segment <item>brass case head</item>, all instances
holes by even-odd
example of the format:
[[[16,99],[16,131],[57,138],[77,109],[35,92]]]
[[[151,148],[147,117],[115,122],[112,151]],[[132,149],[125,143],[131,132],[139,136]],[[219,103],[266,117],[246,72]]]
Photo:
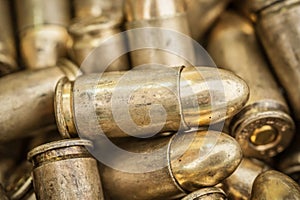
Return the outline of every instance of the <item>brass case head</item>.
[[[34,188],[36,193],[37,199],[63,199],[67,198],[76,200],[89,199],[97,199],[104,200],[103,196],[100,178],[98,172],[97,165],[97,161],[91,156],[86,148],[93,148],[92,142],[87,140],[73,139],[66,140],[56,141],[39,146],[35,148],[28,153],[28,158],[33,164],[33,172]]]
[[[222,200],[227,200],[227,197],[225,193],[222,189],[215,187],[207,187],[209,188],[204,188],[191,193],[192,194],[189,194],[180,200],[217,200],[215,199]]]

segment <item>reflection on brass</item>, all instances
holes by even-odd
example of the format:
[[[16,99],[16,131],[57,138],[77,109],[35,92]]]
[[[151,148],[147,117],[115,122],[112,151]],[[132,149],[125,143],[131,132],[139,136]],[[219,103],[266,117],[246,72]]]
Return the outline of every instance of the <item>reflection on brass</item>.
[[[163,0],[165,1],[157,0],[125,0],[124,7],[126,21],[126,26],[129,44],[131,61],[134,67],[145,64],[154,63],[169,66],[178,66],[183,65],[190,66],[194,61],[194,50],[192,40],[188,40],[190,35],[190,31],[187,19],[186,10],[186,5],[184,0]],[[178,56],[174,50],[179,49],[180,53]],[[157,28],[155,29],[142,29],[145,28],[151,28]],[[187,41],[186,41],[180,37],[184,37]],[[139,30],[130,30],[139,28]]]
[[[300,106],[299,102],[300,96],[300,70],[299,65],[300,49],[299,45],[300,41],[300,28],[294,24],[298,24],[300,15],[300,0],[286,0],[282,1],[274,0],[269,0],[265,1],[259,0],[248,0],[246,6],[247,4],[249,10],[256,14],[255,21],[257,33],[262,43],[274,70],[281,84],[287,92],[287,95],[293,109],[292,110],[299,121],[300,117]]]
[[[254,29],[248,20],[232,12],[227,12],[222,15],[220,20],[214,29],[211,36],[208,49],[216,64],[234,72],[245,80],[250,89],[250,95],[249,100],[246,106],[231,122],[231,133],[238,141],[241,145],[245,156],[263,158],[272,157],[283,151],[289,144],[293,137],[294,133],[294,123],[289,114],[288,107],[271,73],[268,69],[268,64],[264,57],[256,38]]]
[[[268,170],[271,168],[264,163],[260,161],[255,159],[243,158],[242,162],[241,163],[231,176],[230,176],[223,181],[223,187],[222,187],[227,194],[230,199],[235,200],[246,200],[250,199],[252,187],[254,181],[257,176],[264,171]]]
[[[125,142],[121,147],[128,151],[141,154],[149,152],[160,152],[153,156],[146,154],[140,159],[128,158],[121,155],[123,154],[115,154],[110,158],[118,166],[113,168],[103,165],[99,166],[104,189],[112,200],[116,199],[129,200],[147,200],[170,199],[179,198],[185,195],[185,192],[192,192],[204,187],[212,186],[220,182],[231,174],[238,166],[242,158],[242,153],[240,147],[234,139],[226,134],[213,131],[197,131],[199,132],[180,133],[170,137],[159,138],[152,140],[142,140],[134,142]],[[129,173],[138,166],[149,169],[161,166],[158,170],[141,173]],[[121,168],[122,171],[116,170]]]
[[[37,200],[56,199],[71,199],[76,200],[91,199],[96,199],[103,200],[103,197],[101,183],[97,167],[97,162],[89,153],[85,147],[92,148],[92,144],[90,141],[77,139],[71,139],[69,140],[64,140],[48,143],[37,147],[28,153],[28,159],[32,161],[34,169],[33,170],[33,175],[34,187],[36,194]]]
[[[69,24],[70,18],[70,6],[68,0],[53,0],[49,1],[37,0],[15,0],[20,42],[20,51],[24,62],[27,68],[43,68],[55,65],[58,59],[65,56],[67,52],[67,48],[69,40],[69,35],[66,28]]]
[[[65,79],[59,82],[56,89],[55,104],[56,118],[59,130],[63,137],[76,137],[77,133],[91,139],[97,138],[103,132],[109,137],[127,137],[129,134],[136,137],[149,137],[149,134],[177,131],[180,129],[198,128],[198,126],[203,126],[223,120],[236,114],[245,104],[248,98],[249,91],[245,82],[230,72],[225,70],[207,67],[185,67],[163,68],[154,66],[143,70],[139,69],[123,72],[107,72],[100,75],[95,74],[80,76],[75,82],[71,82]]]
[[[79,0],[72,0],[72,4],[74,9],[74,14],[75,18],[79,19],[93,17],[97,17],[101,15],[102,13],[102,8],[103,0],[83,0],[85,1]]]
[[[0,31],[1,29],[0,36],[0,76],[10,73],[17,70],[18,68],[16,61],[16,47],[14,35],[13,31],[13,27],[10,10],[10,0],[0,0]]]
[[[0,142],[26,137],[32,134],[40,133],[42,128],[43,129],[47,130],[55,127],[55,119],[53,107],[54,90],[59,79],[66,76],[72,80],[74,80],[80,73],[79,69],[67,60],[60,60],[55,67],[52,67],[34,70],[27,70],[5,76],[0,79],[0,105],[1,103],[0,113],[6,113],[0,115],[0,127],[1,131],[0,136]]]
[[[251,195],[251,200],[273,200],[277,199],[288,200],[296,200],[300,199],[300,186],[289,177],[279,172],[272,170],[271,171],[267,171],[263,173],[262,173],[255,179]]]
[[[182,200],[227,200],[227,197],[224,191],[219,188],[215,187],[207,187],[209,188],[204,188],[196,191],[188,195],[181,199]]]
[[[6,194],[4,189],[0,183],[0,200],[9,200],[9,199]]]
[[[203,37],[207,30],[212,26],[215,21],[225,9],[231,0],[185,0],[185,1],[187,5],[187,14],[188,18],[189,26],[191,30],[191,35],[194,40],[201,41],[203,40]]]

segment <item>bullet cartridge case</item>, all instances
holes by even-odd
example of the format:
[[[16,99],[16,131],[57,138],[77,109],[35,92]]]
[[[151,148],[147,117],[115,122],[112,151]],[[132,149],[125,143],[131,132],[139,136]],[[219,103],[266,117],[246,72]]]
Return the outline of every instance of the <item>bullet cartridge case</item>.
[[[286,92],[293,111],[296,118],[299,122],[300,116],[300,106],[299,102],[300,96],[299,89],[300,91],[300,70],[299,63],[300,49],[298,44],[300,43],[300,30],[298,24],[300,13],[300,1],[296,0],[291,0],[277,1],[273,0],[267,1],[255,0],[257,1],[247,1],[248,8],[256,16],[255,19],[256,30],[271,63],[273,69]]]
[[[78,19],[93,17],[97,17],[101,15],[103,13],[102,8],[102,4],[103,4],[102,0],[84,0],[86,1],[78,0],[72,0],[72,3],[74,11],[74,17]]]
[[[186,10],[186,5],[184,0],[167,0],[163,1],[155,0],[125,0],[124,7],[128,40],[130,51],[130,56],[133,67],[136,67],[143,64],[156,63],[168,66],[178,66],[182,65],[191,66],[195,60],[195,54],[192,40],[184,40],[180,37],[189,38],[190,34],[190,31],[187,19]],[[177,49],[181,50],[179,56],[177,52],[173,52]]]
[[[86,148],[92,148],[92,144],[90,141],[77,139],[72,139],[68,140],[64,140],[48,143],[37,147],[28,153],[28,158],[33,164],[33,173],[34,187],[36,194],[37,200],[52,199],[58,200],[69,199],[79,200],[86,199],[98,199],[103,200],[103,196],[101,183],[97,167],[97,161],[91,156]]]
[[[153,66],[144,70],[138,69],[134,69],[127,72],[107,72],[100,75],[96,74],[85,75],[78,78],[73,83],[63,78],[58,84],[56,88],[55,103],[56,119],[60,133],[66,138],[74,137],[78,134],[93,140],[104,133],[109,137],[128,137],[129,135],[143,138],[152,136],[157,133],[172,132],[176,132],[179,130],[186,130],[200,126],[207,126],[211,123],[221,121],[236,114],[245,104],[248,98],[249,91],[245,82],[233,74],[224,70],[207,67],[192,67],[164,68]]]
[[[13,29],[12,21],[12,17],[10,11],[10,1],[8,0],[1,0],[0,3],[1,4],[0,11],[0,31],[1,29],[0,38],[0,76],[16,71],[18,69],[16,61],[16,47]]]
[[[246,200],[250,199],[251,195],[252,188],[255,178],[261,173],[270,169],[270,167],[264,163],[258,160],[249,158],[243,158],[240,165],[238,167],[231,176],[230,176],[223,181],[223,185],[222,189],[227,192],[229,199],[236,200]]]
[[[215,187],[207,187],[209,188],[204,188],[196,191],[192,193],[181,199],[182,200],[217,200],[215,199],[222,200],[227,200],[227,197],[224,191],[219,188]]]
[[[70,6],[68,0],[54,0],[50,1],[36,0],[15,0],[20,42],[20,50],[24,63],[27,68],[42,68],[52,66],[54,66],[59,58],[66,56],[67,52],[67,48],[70,39],[66,28],[70,22]]]
[[[294,123],[289,114],[289,110],[287,104],[282,95],[271,73],[268,68],[268,64],[260,50],[259,44],[256,38],[254,29],[248,20],[232,12],[227,12],[221,16],[220,20],[214,29],[211,35],[208,48],[211,55],[218,66],[224,66],[224,68],[232,71],[241,77],[248,85],[250,89],[250,95],[249,100],[244,109],[238,115],[234,116],[230,123],[231,133],[237,140],[240,144],[243,150],[244,155],[250,157],[265,158],[274,156],[283,151],[290,143],[294,134]]]
[[[70,55],[77,64],[81,66],[83,73],[94,73],[106,71],[120,71],[129,69],[129,65],[127,55],[128,54],[122,55],[127,52],[124,35],[119,34],[121,31],[121,27],[122,19],[114,13],[106,13],[98,17],[76,20],[69,28],[70,35],[72,36],[73,41],[72,46],[70,50]],[[101,55],[101,62],[99,62],[99,55]]]
[[[6,194],[4,189],[0,183],[0,200],[9,200]]]
[[[200,131],[194,132],[176,134],[171,137],[157,138],[154,140],[141,140],[137,142],[127,142],[120,146],[124,149],[131,152],[142,154],[142,159],[135,160],[131,157],[123,157],[122,154],[115,154],[111,159],[116,162],[117,167],[112,168],[105,165],[100,165],[100,171],[103,184],[104,190],[112,200],[116,199],[131,200],[137,199],[141,200],[172,199],[179,198],[185,195],[186,192],[192,192],[204,187],[212,186],[220,182],[231,174],[239,164],[242,158],[242,153],[240,147],[234,139],[226,134],[214,131]],[[162,168],[144,173],[140,172],[133,173],[134,169],[141,166],[148,168],[156,167],[158,165]],[[156,151],[160,151],[154,155],[147,153]],[[123,170],[116,170],[121,168]],[[121,158],[122,162],[119,162]]]
[[[62,60],[57,63],[55,67],[43,68],[45,69],[27,70],[5,76],[0,79],[0,113],[5,113],[0,116],[0,126],[1,130],[0,137],[0,141],[3,142],[15,139],[22,138],[39,133],[43,130],[56,129],[53,101],[55,88],[57,81],[66,76],[73,81],[80,73],[79,69],[69,61],[65,60]]]
[[[280,199],[288,199],[293,200],[300,199],[300,186],[289,177],[279,172],[272,170],[271,170],[260,174],[255,180],[253,185],[253,189],[251,195],[251,200],[259,200],[263,199],[267,200]]]

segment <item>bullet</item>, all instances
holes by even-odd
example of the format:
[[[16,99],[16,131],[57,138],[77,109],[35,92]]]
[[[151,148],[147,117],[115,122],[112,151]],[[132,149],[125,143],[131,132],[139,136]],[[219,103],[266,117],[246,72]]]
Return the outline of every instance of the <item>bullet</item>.
[[[130,52],[131,62],[134,67],[145,64],[154,63],[169,66],[178,66],[182,65],[191,66],[195,60],[194,49],[192,41],[189,37],[190,35],[190,31],[187,19],[186,10],[186,5],[184,0],[167,0],[163,1],[157,0],[126,0],[124,3],[124,10],[126,22],[126,27]]]
[[[272,0],[266,1],[257,0],[253,1],[247,1],[248,8],[255,17],[255,25],[257,33],[265,49],[273,69],[286,92],[294,114],[298,122],[300,118],[300,106],[299,102],[300,96],[299,89],[300,91],[300,76],[299,63],[300,49],[298,44],[300,43],[300,29],[294,24],[298,24],[300,13],[300,8],[299,1],[295,0],[283,0],[285,1]]]
[[[152,136],[157,133],[172,132],[207,126],[211,123],[216,123],[234,115],[244,106],[248,98],[249,91],[247,86],[243,80],[228,71],[209,67],[184,67],[172,68],[157,66],[146,66],[145,69],[134,69],[127,72],[108,72],[101,74],[91,74],[78,77],[75,82],[71,82],[65,79],[61,80],[56,87],[55,102],[56,119],[59,131],[64,138],[74,137],[78,134],[93,140],[104,133],[109,137],[128,137],[129,135],[143,138]]]
[[[272,76],[255,35],[255,31],[250,21],[232,12],[227,12],[221,16],[221,18],[213,30],[209,41],[208,50],[218,66],[224,66],[224,68],[232,71],[241,77],[248,85],[250,89],[250,95],[249,100],[244,109],[237,115],[233,117],[230,124],[231,134],[237,139],[243,150],[243,154],[248,157],[265,158],[272,157],[283,151],[290,143],[293,137],[295,126],[293,121],[290,116],[287,104],[283,97],[277,84]]]
[[[127,52],[127,48],[125,42],[124,34],[121,34],[122,19],[113,12],[111,13],[105,13],[98,17],[87,18],[79,20],[75,20],[73,24],[69,27],[69,31],[71,36],[73,40],[70,51],[70,55],[77,64],[81,66],[83,73],[99,73],[105,71],[120,71],[129,69],[129,65],[127,55],[128,54],[122,55]],[[99,62],[99,55],[101,55],[101,62]]]
[[[2,76],[15,71],[18,70],[18,69],[16,61],[16,47],[13,29],[12,21],[12,17],[10,11],[10,1],[8,0],[0,0],[0,31],[1,29],[0,38],[0,76]]]
[[[211,1],[203,0],[185,0],[185,1],[187,5],[187,15],[192,38],[197,41],[202,41],[205,34],[208,30],[213,24],[216,20],[226,8],[227,6],[231,1],[232,0],[209,0]]]
[[[196,191],[192,193],[181,199],[182,200],[217,200],[215,199],[222,200],[227,200],[227,197],[224,191],[219,188],[215,187],[207,187],[209,188],[204,188]]]
[[[237,142],[231,137],[224,133],[213,131],[192,131],[194,132],[176,134],[171,137],[157,138],[153,140],[141,140],[137,142],[126,142],[121,146],[124,150],[136,153],[141,156],[127,157],[122,154],[115,154],[110,158],[116,167],[109,167],[105,165],[100,165],[100,171],[103,184],[104,190],[112,200],[117,199],[128,200],[126,199],[135,200],[136,199],[141,200],[172,199],[179,198],[186,195],[185,193],[189,193],[204,187],[212,186],[220,182],[231,174],[238,166],[242,158],[242,152]],[[141,168],[146,168],[147,172],[134,171]],[[150,171],[151,168],[155,168],[161,166],[156,170]],[[157,152],[154,156],[151,152]],[[106,150],[100,148],[100,151]]]
[[[298,184],[294,182],[291,178],[279,172],[272,170],[271,171],[267,171],[263,173],[262,173],[255,179],[251,195],[251,200],[258,200],[265,199],[265,200],[284,199],[295,200],[300,199],[300,189]]]
[[[252,188],[255,178],[261,173],[270,169],[270,167],[264,163],[258,160],[249,158],[243,158],[240,165],[238,167],[231,176],[230,176],[223,181],[223,185],[222,189],[227,192],[229,199],[236,200],[246,200],[250,199],[251,195]]]
[[[0,127],[1,131],[0,136],[0,141],[3,142],[15,139],[18,139],[39,133],[43,130],[56,129],[53,101],[55,88],[58,81],[62,78],[66,76],[73,81],[76,76],[80,75],[80,72],[78,68],[70,62],[66,60],[62,60],[57,63],[55,67],[51,67],[33,70],[27,70],[7,75],[0,79],[0,113],[5,113],[0,116]]]
[[[50,1],[38,0],[15,0],[19,34],[20,42],[20,50],[24,63],[27,68],[43,68],[55,65],[59,58],[65,57],[67,53],[67,47],[70,39],[66,28],[70,22],[70,6],[68,0],[54,0]]]
[[[9,200],[4,190],[4,189],[0,183],[0,200]]]
[[[68,140],[64,140],[48,143],[35,148],[28,153],[28,159],[33,163],[33,179],[37,200],[53,199],[57,200],[70,199],[78,200],[87,199],[96,199],[103,200],[103,197],[101,183],[97,167],[97,161],[91,156],[86,148],[92,148],[92,144],[89,140],[72,139]]]

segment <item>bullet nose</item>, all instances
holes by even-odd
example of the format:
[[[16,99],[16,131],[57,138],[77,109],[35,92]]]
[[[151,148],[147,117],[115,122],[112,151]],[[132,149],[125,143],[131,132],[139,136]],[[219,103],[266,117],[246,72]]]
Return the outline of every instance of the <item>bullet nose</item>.
[[[173,139],[170,145],[170,149],[171,170],[175,179],[184,190],[189,191],[194,191],[198,188],[215,185],[233,173],[240,163],[242,158],[242,152],[240,146],[233,138],[226,134],[214,131],[200,131],[196,132],[176,135]]]

